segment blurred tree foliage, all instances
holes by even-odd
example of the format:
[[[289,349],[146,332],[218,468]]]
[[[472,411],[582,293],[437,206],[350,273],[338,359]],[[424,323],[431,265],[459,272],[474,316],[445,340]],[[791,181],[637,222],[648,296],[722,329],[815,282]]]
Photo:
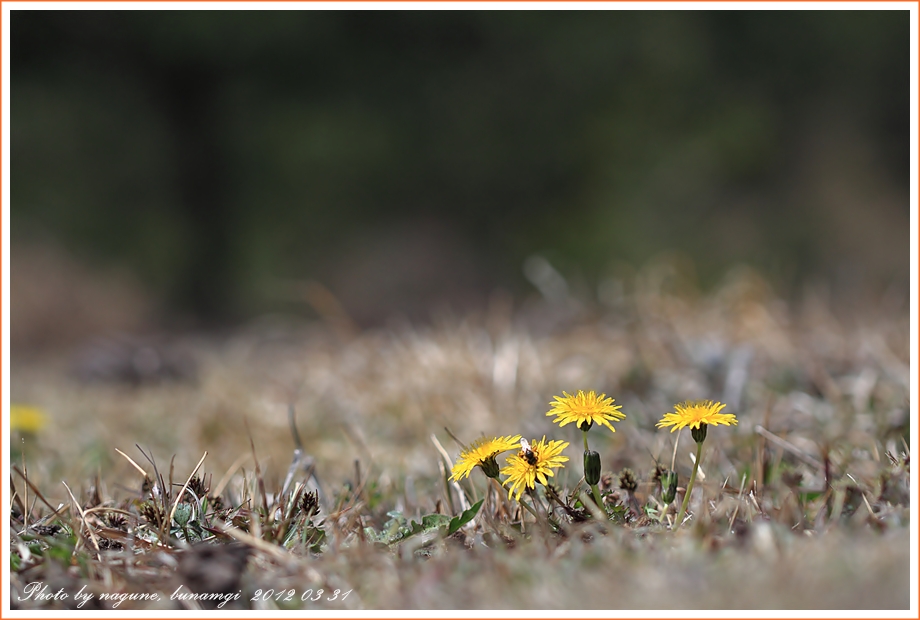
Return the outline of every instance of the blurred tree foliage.
[[[127,264],[177,307],[209,319],[227,318],[279,306],[272,282],[311,278],[329,281],[354,250],[398,222],[431,221],[457,236],[477,274],[476,286],[520,286],[523,259],[540,251],[594,279],[617,261],[640,262],[668,247],[687,252],[705,276],[738,259],[755,264],[783,283],[832,271],[840,265],[874,264],[871,277],[907,277],[909,160],[909,13],[905,11],[528,12],[478,11],[337,12],[15,11],[11,16],[12,216],[14,238],[49,236],[90,258]],[[857,244],[835,222],[850,204],[858,237],[880,220],[878,233]],[[885,246],[878,260],[865,253],[865,245]],[[884,253],[903,255],[903,271]]]

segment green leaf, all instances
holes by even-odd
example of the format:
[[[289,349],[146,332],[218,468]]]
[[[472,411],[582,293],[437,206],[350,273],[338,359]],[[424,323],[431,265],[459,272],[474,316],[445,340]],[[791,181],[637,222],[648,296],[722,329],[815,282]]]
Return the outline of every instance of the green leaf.
[[[58,562],[65,567],[70,567],[76,543],[76,538],[72,535],[59,539],[55,539],[50,545],[46,552],[47,557]]]
[[[326,535],[325,530],[315,526],[311,526],[305,533],[308,537],[308,543],[310,551],[317,554],[321,553],[326,539]]]
[[[484,500],[480,500],[475,504],[465,511],[462,514],[451,519],[448,528],[447,535],[451,535],[460,529],[464,525],[472,520],[478,512]]]
[[[404,526],[400,527],[393,537],[392,535],[387,542],[390,544],[401,542],[410,537],[415,535],[429,532],[445,526],[452,520],[448,515],[434,514],[427,514],[422,517],[421,523],[411,521],[408,527]]]
[[[423,516],[421,526],[421,531],[429,531],[447,524],[452,520],[449,516],[435,513]],[[416,525],[413,521],[413,527]]]
[[[374,528],[369,526],[364,526],[364,535],[366,539],[372,542],[381,542],[385,541],[387,537],[385,533],[378,533]],[[303,536],[303,542],[308,541],[307,534],[304,531]]]
[[[174,512],[173,521],[181,527],[185,527],[188,523],[192,515],[192,507],[190,503],[180,502],[176,507]]]
[[[805,503],[809,503],[822,498],[826,493],[822,491],[807,491],[802,493],[801,491],[800,496]]]

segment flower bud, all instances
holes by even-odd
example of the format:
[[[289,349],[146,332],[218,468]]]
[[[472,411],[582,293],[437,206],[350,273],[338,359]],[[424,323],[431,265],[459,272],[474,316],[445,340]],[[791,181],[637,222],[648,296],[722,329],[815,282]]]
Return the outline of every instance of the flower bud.
[[[495,455],[491,455],[481,461],[480,466],[485,475],[490,478],[498,480],[500,468],[495,459]]]
[[[702,443],[706,438],[708,425],[704,423],[700,423],[699,428],[691,428],[691,433],[692,437],[697,444]]]
[[[590,485],[595,485],[599,482],[601,473],[601,461],[598,452],[589,450],[584,452],[584,467],[585,481]]]
[[[662,491],[662,500],[665,504],[669,504],[675,499],[677,490],[678,478],[677,473],[672,471],[666,471],[661,475]]]

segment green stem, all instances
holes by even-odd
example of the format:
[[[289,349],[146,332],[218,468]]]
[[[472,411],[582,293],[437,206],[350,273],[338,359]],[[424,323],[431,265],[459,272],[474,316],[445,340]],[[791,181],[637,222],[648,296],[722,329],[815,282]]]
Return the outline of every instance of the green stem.
[[[685,513],[688,505],[692,490],[697,474],[701,457],[702,447],[703,443],[698,441],[696,457],[686,492],[679,511],[677,517],[674,527],[675,529],[681,525]]]
[[[591,487],[593,496],[595,501],[597,505],[601,510],[601,511],[605,513],[604,504],[597,484],[592,484]]]
[[[539,515],[535,512],[535,510],[522,499],[521,500],[520,498],[519,503],[539,521],[540,519]]]
[[[588,434],[587,430],[583,430],[583,436],[584,450],[585,452],[589,451],[588,442],[587,438]]]

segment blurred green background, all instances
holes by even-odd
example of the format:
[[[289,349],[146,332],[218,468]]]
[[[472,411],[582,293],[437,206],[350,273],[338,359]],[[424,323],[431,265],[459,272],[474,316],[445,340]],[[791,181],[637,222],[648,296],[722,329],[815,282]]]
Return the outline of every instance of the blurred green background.
[[[34,291],[56,286],[47,274],[74,281],[41,247],[93,271],[118,272],[144,299],[155,300],[156,314],[211,326],[274,311],[309,314],[331,305],[366,326],[395,313],[419,319],[439,302],[470,309],[498,288],[519,296],[535,293],[525,267],[537,255],[590,292],[624,265],[639,265],[666,250],[689,257],[705,289],[739,261],[754,266],[787,295],[820,281],[842,298],[864,298],[907,287],[909,260],[909,13],[905,11],[459,11],[225,11],[14,11],[11,18],[11,119],[13,322],[25,321],[50,301]]]

